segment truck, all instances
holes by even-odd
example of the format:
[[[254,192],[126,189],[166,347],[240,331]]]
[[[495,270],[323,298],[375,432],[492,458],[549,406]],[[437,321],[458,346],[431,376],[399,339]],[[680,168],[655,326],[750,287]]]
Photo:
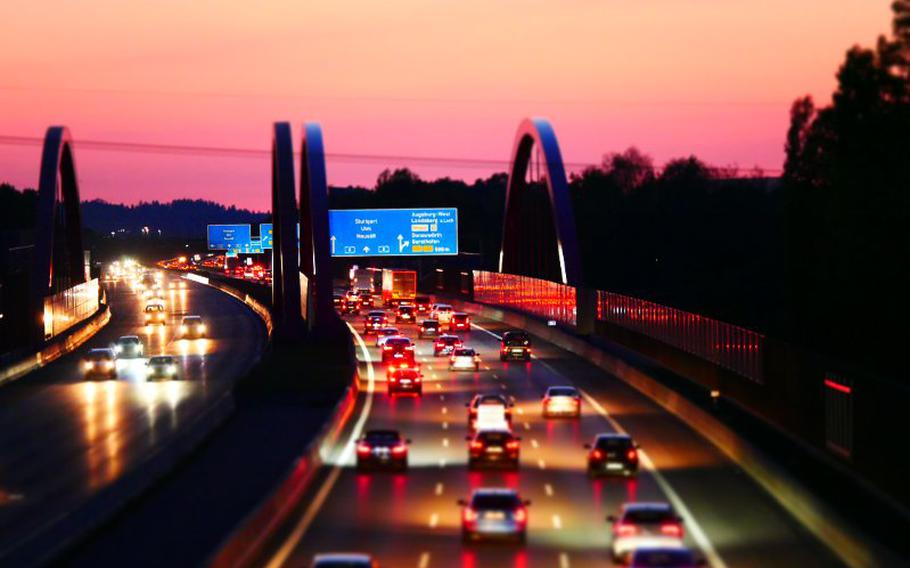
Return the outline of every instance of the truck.
[[[373,272],[369,269],[361,268],[357,268],[352,271],[351,284],[351,289],[356,290],[365,290],[370,292],[374,292],[373,283]]]
[[[417,290],[417,276],[416,271],[403,269],[383,269],[382,276],[382,298],[384,306],[396,307],[403,301],[413,302],[416,296]]]

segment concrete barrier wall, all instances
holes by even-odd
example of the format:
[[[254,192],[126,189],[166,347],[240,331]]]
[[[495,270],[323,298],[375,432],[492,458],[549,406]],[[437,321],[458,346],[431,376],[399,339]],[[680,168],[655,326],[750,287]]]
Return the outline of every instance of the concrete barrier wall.
[[[811,491],[789,475],[771,459],[709,413],[657,380],[646,372],[580,338],[557,327],[550,327],[540,320],[517,313],[458,299],[449,299],[450,303],[458,309],[522,329],[581,357],[628,384],[677,417],[713,444],[732,461],[736,463],[786,510],[847,564],[856,567],[901,565],[901,561],[888,550],[880,546],[860,529],[843,518],[825,503],[814,496]]]
[[[108,306],[105,305],[81,325],[51,340],[40,351],[28,355],[0,369],[0,385],[21,378],[31,372],[48,364],[64,355],[73,352],[97,333],[110,321],[111,314]]]

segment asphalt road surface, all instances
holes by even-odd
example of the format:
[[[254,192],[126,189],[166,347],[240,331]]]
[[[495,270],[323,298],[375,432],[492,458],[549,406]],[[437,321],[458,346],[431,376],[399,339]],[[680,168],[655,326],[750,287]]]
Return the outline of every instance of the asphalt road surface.
[[[65,522],[70,512],[91,502],[93,496],[141,466],[150,455],[186,433],[187,422],[218,399],[258,357],[265,341],[265,329],[256,315],[239,301],[211,288],[172,277],[164,285],[164,298],[168,311],[166,325],[147,328],[144,324],[144,301],[124,281],[107,285],[112,314],[111,322],[77,351],[0,390],[0,528],[0,561],[14,547],[61,521]],[[183,380],[147,382],[145,378],[145,359],[117,360],[117,380],[84,380],[81,371],[81,356],[91,348],[110,346],[120,335],[137,334],[145,346],[145,357],[161,354],[177,355]],[[202,314],[208,328],[208,338],[185,340],[174,337],[182,315]]]
[[[316,552],[369,552],[387,567],[582,567],[609,566],[610,526],[605,519],[627,501],[670,501],[684,518],[685,540],[711,567],[840,566],[840,562],[728,459],[691,429],[615,378],[571,354],[536,339],[534,361],[500,363],[497,335],[505,329],[502,325],[475,319],[473,331],[463,335],[466,345],[479,349],[483,361],[480,372],[449,372],[446,358],[433,358],[431,340],[417,340],[417,357],[425,373],[424,397],[389,397],[372,335],[358,346],[361,373],[366,382],[372,375],[375,391],[362,393],[355,419],[332,453],[334,457],[286,539],[269,553],[268,566],[305,566]],[[467,471],[466,402],[477,392],[501,393],[515,398],[514,430],[523,437],[519,472]],[[516,488],[531,501],[527,544],[461,544],[459,498],[466,498],[473,488],[498,486]],[[628,431],[642,447],[642,469],[636,479],[589,479],[584,471],[587,451],[581,447],[598,433],[618,430]],[[351,443],[362,430],[393,427],[412,439],[408,473],[357,473]],[[581,419],[542,419],[540,399],[547,386],[574,385],[584,392]],[[402,332],[416,341],[416,327],[403,324]],[[347,317],[358,332],[364,331],[360,318]]]

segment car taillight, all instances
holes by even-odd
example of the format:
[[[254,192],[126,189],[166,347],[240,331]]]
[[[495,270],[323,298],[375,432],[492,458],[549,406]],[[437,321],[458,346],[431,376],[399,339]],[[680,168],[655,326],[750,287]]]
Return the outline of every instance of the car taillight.
[[[603,457],[603,453],[602,451],[598,449],[594,449],[590,454],[591,459],[597,460],[601,460]]]
[[[637,460],[637,451],[633,448],[634,449],[629,449],[627,453],[627,459],[631,461],[633,461]]]
[[[390,378],[390,382],[394,383],[397,382],[397,377],[395,375],[391,375]]]
[[[476,521],[477,517],[476,511],[475,511],[470,507],[465,507],[463,513],[463,520],[466,522],[472,522]]]
[[[422,326],[420,326],[419,329],[421,332],[425,331],[425,328]]]
[[[384,345],[383,348],[383,349],[387,351],[392,349],[392,347],[388,345]]]
[[[444,343],[440,342],[438,342],[434,345],[438,348],[442,348],[444,345]]]
[[[450,358],[451,363],[456,361],[456,357],[457,356],[453,355]]]
[[[475,363],[480,361],[480,357],[477,355],[475,355],[473,359]]]
[[[407,448],[404,444],[400,444],[395,446],[392,448],[392,453],[395,455],[402,455],[407,452]]]
[[[519,442],[516,440],[511,440],[506,443],[506,445],[507,449],[512,450],[517,450],[519,447]]]
[[[485,448],[483,442],[479,441],[472,441],[470,445],[471,449],[477,450]]]
[[[412,345],[410,345],[405,347],[406,350],[412,351],[414,350],[414,346]]]
[[[682,536],[682,528],[678,524],[672,523],[667,523],[662,525],[661,526],[661,533],[664,535],[681,538]]]
[[[357,445],[357,453],[360,454],[368,454],[371,452],[371,448],[368,444],[362,443]]]
[[[514,513],[513,517],[515,522],[522,523],[527,522],[527,511],[523,508],[518,508]]]
[[[618,524],[614,526],[614,533],[617,535],[622,537],[631,536],[638,534],[638,527],[634,525],[626,524]]]

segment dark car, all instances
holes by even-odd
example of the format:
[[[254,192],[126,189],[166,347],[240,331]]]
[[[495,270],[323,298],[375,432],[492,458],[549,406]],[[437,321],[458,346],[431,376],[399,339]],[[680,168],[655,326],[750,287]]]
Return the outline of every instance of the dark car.
[[[415,364],[415,355],[414,346],[409,338],[397,336],[388,338],[382,346],[382,364],[391,362],[396,363],[406,362],[410,364]]]
[[[452,353],[457,348],[463,347],[463,342],[458,336],[446,334],[438,337],[434,344],[434,356],[447,355]]]
[[[91,349],[86,355],[83,360],[83,372],[86,379],[101,377],[112,379],[117,379],[117,374],[114,349],[102,349]]]
[[[418,338],[421,339],[428,337],[437,337],[440,332],[440,325],[438,320],[432,319],[422,320],[418,329]]]
[[[364,335],[377,332],[388,324],[388,318],[383,311],[374,310],[368,313],[364,320]]]
[[[596,436],[593,444],[585,444],[584,447],[589,450],[587,461],[587,471],[590,476],[609,474],[632,476],[636,474],[639,466],[638,445],[627,434],[611,433],[604,433]]]
[[[148,380],[155,380],[159,379],[170,380],[180,379],[178,362],[176,357],[169,355],[158,355],[150,358],[146,364],[146,374]]]
[[[364,290],[362,289],[357,291],[357,294],[362,306],[365,307],[374,307],[374,299],[372,293],[368,290]]]
[[[430,312],[431,308],[431,297],[423,295],[417,295],[414,300],[414,305],[416,306],[418,314],[425,314]]]
[[[144,354],[144,347],[140,338],[135,335],[120,336],[115,343],[113,348],[117,358],[141,358]]]
[[[342,307],[344,301],[344,297],[343,296],[338,294],[334,294],[333,297],[333,305],[336,309],[340,311]]]
[[[473,469],[481,465],[503,467],[509,469],[517,469],[519,466],[520,438],[515,436],[510,430],[500,429],[502,430],[482,430],[477,432],[472,436],[465,436],[469,443],[468,452],[468,468]]]
[[[395,430],[370,430],[359,440],[356,447],[357,463],[357,469],[387,469],[406,470],[408,465],[408,445],[411,440],[402,438],[399,432]]]
[[[179,338],[191,339],[204,338],[207,333],[207,328],[201,316],[195,315],[183,316],[179,330]]]
[[[416,307],[411,304],[400,304],[397,309],[396,314],[396,323],[413,323],[416,321],[417,313]]]
[[[393,366],[388,369],[387,376],[387,386],[388,394],[391,395],[398,393],[411,393],[422,396],[422,380],[423,376],[420,370],[416,367],[407,363],[403,363],[399,366]]]
[[[531,357],[531,340],[528,333],[520,330],[506,331],[502,336],[500,352],[500,360],[505,361],[508,359],[517,359],[529,361]]]
[[[514,489],[481,488],[474,491],[469,500],[459,500],[458,504],[462,506],[462,537],[464,542],[482,539],[510,538],[523,543],[526,539],[528,517],[526,508],[532,503],[527,500],[522,500]]]
[[[343,300],[341,308],[341,314],[350,314],[359,315],[361,307],[360,300],[356,297],[347,297]]]

